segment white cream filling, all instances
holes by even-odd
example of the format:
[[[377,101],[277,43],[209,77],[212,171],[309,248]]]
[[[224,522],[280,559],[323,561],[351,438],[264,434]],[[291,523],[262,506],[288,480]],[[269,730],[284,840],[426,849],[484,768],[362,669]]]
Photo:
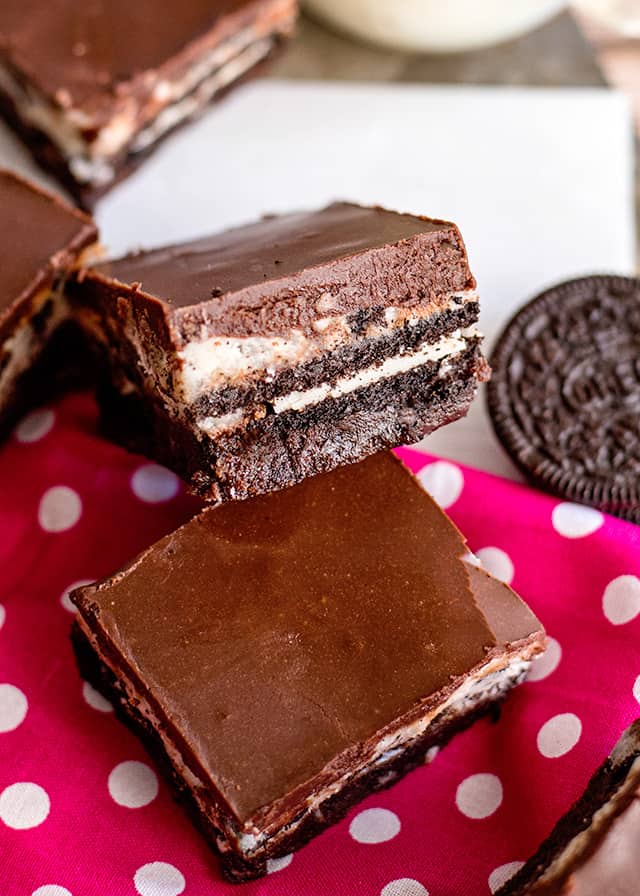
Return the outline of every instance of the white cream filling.
[[[139,132],[131,143],[130,152],[135,153],[143,150],[152,145],[166,133],[190,117],[209,102],[216,94],[243,75],[261,60],[265,58],[273,47],[273,38],[264,38],[258,41],[253,41],[233,58],[229,58],[220,68],[206,78],[183,99],[175,101],[156,116],[150,124]],[[226,56],[232,57],[231,51]],[[233,52],[237,52],[234,46]]]
[[[104,160],[91,160],[89,145],[82,135],[81,128],[90,126],[91,122],[78,110],[66,110],[58,109],[36,93],[29,86],[24,86],[16,80],[9,69],[0,64],[0,89],[11,99],[21,119],[25,124],[36,128],[46,135],[70,164],[76,164],[80,168],[78,179],[88,181],[94,178],[105,178],[112,169]]]
[[[223,432],[228,432],[243,424],[245,419],[246,413],[245,408],[240,409],[218,417],[207,417],[203,418],[197,422],[197,428],[203,433],[209,436],[213,436]]]
[[[229,381],[263,371],[272,376],[280,367],[303,363],[353,341],[353,337],[346,314],[318,319],[314,324],[315,336],[309,336],[299,329],[293,329],[284,337],[205,337],[192,341],[177,354],[181,369],[175,376],[185,400],[190,403],[212,390]],[[379,337],[405,325],[416,325],[423,319],[433,314],[433,307],[411,308],[399,306],[386,309],[384,324],[371,324],[363,335],[363,339]],[[475,289],[450,295],[442,310],[479,300]]]
[[[242,75],[268,54],[274,42],[268,37],[257,39],[253,29],[245,29],[202,56],[174,83],[160,80],[153,91],[153,102],[160,110],[146,127],[139,128],[140,108],[132,101],[97,132],[96,138],[90,142],[83,137],[82,129],[91,126],[91,120],[79,109],[60,109],[16,80],[8,68],[0,65],[0,88],[10,97],[23,121],[44,133],[65,158],[76,181],[102,187],[115,177],[115,169],[110,160],[131,144],[128,150],[133,153],[146,149],[167,132],[192,115],[219,91]]]
[[[39,128],[67,157],[86,151],[86,142],[81,135],[80,129],[83,125],[90,126],[90,121],[81,115],[78,110],[62,111],[49,103],[30,88],[20,83],[13,75],[10,69],[0,63],[0,89],[10,97],[23,121],[27,124]]]
[[[379,364],[363,369],[347,377],[340,378],[333,384],[325,384],[303,391],[294,391],[273,400],[273,410],[277,414],[293,411],[300,412],[329,398],[336,399],[399,374],[408,372],[430,362],[446,359],[448,362],[464,351],[467,345],[467,341],[480,335],[475,325],[457,331],[435,342],[421,346],[416,350],[392,357]],[[197,424],[199,430],[209,436],[230,430],[243,424],[249,409],[241,408],[222,416],[201,418]],[[440,376],[449,372],[449,364],[438,372]]]
[[[212,812],[211,802],[200,795],[210,793],[207,784],[188,766],[182,753],[169,737],[161,720],[146,699],[140,697],[130,679],[120,671],[116,670],[100,651],[94,634],[90,631],[82,617],[78,615],[77,620],[81,630],[103,662],[112,672],[126,692],[128,702],[151,724],[158,735],[175,771],[191,790],[201,810],[217,826],[223,828],[228,839],[235,842],[237,851],[250,858],[269,840],[272,846],[281,836],[288,835],[300,825],[310,813],[321,814],[323,803],[353,779],[368,772],[372,766],[380,767],[394,759],[404,747],[426,732],[427,728],[445,712],[464,713],[475,705],[494,700],[525,678],[536,650],[535,646],[524,647],[520,654],[507,660],[503,657],[493,659],[481,667],[437,707],[416,721],[398,728],[378,741],[359,764],[319,791],[309,796],[305,802],[304,812],[295,821],[283,828],[276,824],[262,830],[251,819],[239,828],[226,813]],[[220,838],[217,845],[223,851],[228,851],[230,845]],[[433,759],[433,747],[425,757],[426,762]]]
[[[198,342],[190,342],[177,356],[183,365],[181,380],[186,400],[191,401],[227,380],[232,380],[259,371],[274,372],[277,367],[295,364],[307,357],[310,340],[300,331],[292,331],[287,337],[258,337],[232,338],[214,337]]]
[[[37,358],[53,333],[62,322],[69,317],[70,312],[68,304],[63,294],[46,289],[41,292],[32,303],[28,317],[21,321],[10,336],[0,347],[0,358],[9,353],[9,361],[0,374],[0,407],[5,390],[10,390],[18,377],[29,369]],[[52,306],[48,316],[41,329],[36,333],[31,325],[32,317],[51,299]]]

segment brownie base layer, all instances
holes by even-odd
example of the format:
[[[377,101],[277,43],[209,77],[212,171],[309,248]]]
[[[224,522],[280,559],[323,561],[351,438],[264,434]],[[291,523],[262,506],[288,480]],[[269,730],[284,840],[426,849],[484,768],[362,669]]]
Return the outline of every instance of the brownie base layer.
[[[475,704],[463,713],[446,712],[429,726],[424,734],[415,740],[398,755],[363,774],[322,803],[321,811],[308,815],[287,837],[279,840],[277,851],[263,850],[259,858],[254,860],[247,859],[233,852],[218,850],[217,842],[224,836],[201,811],[194,795],[174,769],[158,733],[150,723],[127,702],[112,671],[102,663],[77,625],[73,624],[71,638],[81,676],[113,703],[116,715],[142,742],[171,786],[175,797],[184,807],[213,850],[219,855],[222,872],[230,882],[239,883],[262,877],[268,872],[268,861],[298,850],[324,830],[342,819],[353,806],[370,794],[390,787],[406,774],[429,761],[427,755],[432,748],[445,746],[454,735],[464,730],[483,715],[492,714],[495,721],[499,718],[500,705],[507,692]]]
[[[234,88],[264,73],[279,55],[287,39],[287,35],[278,35],[273,37],[273,46],[269,53],[236,80],[217,91],[210,101],[164,132],[151,145],[134,153],[128,153],[117,162],[114,179],[99,187],[84,185],[77,181],[71,172],[64,156],[53,142],[41,131],[25,122],[20,115],[15,103],[7,94],[0,90],[0,115],[21,139],[36,162],[46,171],[50,172],[67,191],[81,209],[91,213],[100,198],[129,176],[170,136],[202,115],[210,105],[222,99]]]
[[[538,850],[513,877],[498,890],[495,896],[527,896],[530,890],[548,869],[556,857],[561,854],[576,836],[589,828],[595,813],[610,800],[624,784],[631,767],[638,758],[639,752],[632,752],[620,762],[615,764],[608,758],[592,777],[585,791],[572,807],[557,823],[549,836],[541,845]],[[541,887],[541,893],[569,893],[572,866],[569,862],[564,872],[558,875],[549,886]],[[610,823],[630,804],[635,797],[635,788],[630,790],[627,800],[620,803],[619,811],[611,818]],[[595,839],[599,842],[608,829],[609,825]]]
[[[323,401],[304,410],[269,415],[242,428],[207,437],[192,424],[169,417],[164,408],[151,397],[146,399],[134,392],[123,396],[110,385],[98,390],[103,433],[136,453],[142,453],[171,468],[189,483],[193,492],[213,502],[245,498],[291,486],[309,476],[328,471],[343,464],[356,462],[371,454],[407,443],[415,442],[434,430],[465,415],[475,395],[479,381],[486,379],[487,368],[477,341],[455,359],[445,376],[440,375],[442,362],[435,362],[387,379],[339,398]]]

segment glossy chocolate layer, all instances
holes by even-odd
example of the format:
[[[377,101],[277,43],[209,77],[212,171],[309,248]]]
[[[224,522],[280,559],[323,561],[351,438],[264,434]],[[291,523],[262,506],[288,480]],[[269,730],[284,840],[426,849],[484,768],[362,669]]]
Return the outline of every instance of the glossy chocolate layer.
[[[74,592],[84,626],[94,634],[99,651],[128,676],[153,707],[191,767],[238,822],[293,813],[311,793],[345,773],[367,744],[436,708],[475,669],[504,654],[506,642],[543,639],[539,623],[518,598],[502,585],[492,604],[492,588],[480,580],[480,608],[472,592],[462,536],[393,455],[381,454],[273,495],[208,510],[160,542],[109,581]]]
[[[7,329],[16,316],[20,317],[22,305],[38,291],[48,285],[74,263],[82,249],[97,240],[97,231],[91,219],[54,196],[8,171],[0,169],[0,231],[2,243],[2,263],[0,267],[0,340],[7,335]]]
[[[257,223],[189,243],[135,254],[97,267],[88,272],[85,279],[107,305],[121,295],[132,303],[134,313],[146,314],[163,321],[169,337],[182,344],[206,334],[234,336],[285,334],[294,328],[308,331],[316,320],[368,308],[433,303],[435,312],[455,293],[475,288],[461,236],[455,224],[338,202],[320,211],[267,218]]]

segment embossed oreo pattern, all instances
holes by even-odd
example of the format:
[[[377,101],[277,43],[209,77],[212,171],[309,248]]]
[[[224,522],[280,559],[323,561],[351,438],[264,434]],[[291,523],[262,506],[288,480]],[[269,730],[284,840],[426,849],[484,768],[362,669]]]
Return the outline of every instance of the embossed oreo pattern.
[[[489,411],[498,437],[515,462],[538,484],[556,494],[640,523],[640,279],[612,276],[595,276],[571,281],[548,290],[524,307],[506,327],[490,360],[494,374],[488,390]]]

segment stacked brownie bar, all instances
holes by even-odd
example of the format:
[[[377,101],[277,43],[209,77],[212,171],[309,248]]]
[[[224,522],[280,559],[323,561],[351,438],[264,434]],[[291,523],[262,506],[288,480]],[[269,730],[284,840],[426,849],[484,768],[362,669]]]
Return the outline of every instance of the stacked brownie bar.
[[[80,612],[72,634],[83,675],[111,699],[122,718],[142,737],[211,843],[220,851],[224,872],[231,880],[247,880],[267,872],[268,862],[299,848],[371,791],[388,786],[426,759],[427,753],[493,707],[522,679],[546,640],[540,623],[510,588],[463,560],[467,550],[460,533],[396,458],[386,452],[270,495],[211,508],[162,540],[112,578],[72,594]]]
[[[111,435],[173,468],[207,499],[219,501],[272,491],[382,449],[417,440],[430,431],[465,414],[488,369],[480,351],[478,295],[460,233],[454,224],[342,203],[314,213],[286,215],[189,243],[137,254],[90,269],[70,290],[87,329],[104,348],[110,385],[101,394]]]
[[[82,674],[113,702],[121,718],[139,734],[219,854],[226,874],[235,882],[264,875],[272,861],[298,848],[374,789],[388,786],[498,702],[521,680],[546,641],[541,624],[511,589],[469,563],[461,534],[388,449],[464,415],[488,369],[481,354],[476,287],[459,232],[454,224],[340,202],[317,212],[272,218],[217,236],[76,269],[97,235],[89,219],[7,175],[0,188],[21,203],[23,245],[16,276],[5,281],[11,305],[5,339],[7,405],[16,396],[20,377],[36,356],[62,326],[71,328],[91,350],[106,427],[121,441],[173,467],[210,506],[108,579],[71,595],[79,610],[72,636]],[[47,240],[37,255],[23,225],[40,216]]]

